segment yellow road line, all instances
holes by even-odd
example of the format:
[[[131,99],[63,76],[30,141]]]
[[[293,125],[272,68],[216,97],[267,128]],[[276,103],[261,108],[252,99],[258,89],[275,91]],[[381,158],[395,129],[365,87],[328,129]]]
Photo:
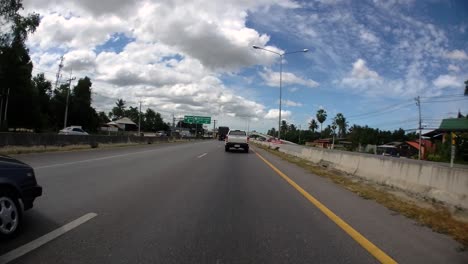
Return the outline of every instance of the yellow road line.
[[[382,263],[388,264],[397,262],[376,246],[343,220],[324,205],[318,200],[311,195],[291,179],[285,174],[278,169],[271,163],[262,156],[255,151],[254,151],[256,155],[270,167],[280,176],[300,193],[309,201],[314,205],[321,211],[331,220],[350,236],[373,256]]]

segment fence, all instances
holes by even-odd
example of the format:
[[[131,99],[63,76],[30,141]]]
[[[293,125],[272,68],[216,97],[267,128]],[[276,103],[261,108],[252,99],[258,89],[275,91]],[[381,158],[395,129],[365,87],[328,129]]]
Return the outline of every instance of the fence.
[[[11,146],[65,146],[69,145],[96,144],[125,143],[142,143],[165,142],[169,140],[168,137],[141,137],[130,135],[117,135],[113,136],[103,135],[90,135],[86,136],[82,135],[69,135],[47,134],[25,133],[0,133],[0,147]]]

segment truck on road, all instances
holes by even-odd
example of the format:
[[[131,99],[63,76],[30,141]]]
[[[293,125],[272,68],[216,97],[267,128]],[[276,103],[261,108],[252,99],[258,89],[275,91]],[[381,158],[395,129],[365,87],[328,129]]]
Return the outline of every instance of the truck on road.
[[[249,151],[249,138],[246,132],[245,131],[237,130],[230,130],[227,135],[225,141],[225,151],[228,152],[232,148],[239,149],[243,149],[247,154]]]
[[[229,131],[229,127],[225,127],[223,126],[218,128],[218,140],[223,141],[221,140],[225,140],[226,136],[227,135]]]

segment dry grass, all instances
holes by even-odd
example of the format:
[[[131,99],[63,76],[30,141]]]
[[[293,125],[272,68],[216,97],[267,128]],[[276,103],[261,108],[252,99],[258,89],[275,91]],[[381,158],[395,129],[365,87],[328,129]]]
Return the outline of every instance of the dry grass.
[[[363,180],[356,177],[351,177],[342,173],[321,167],[309,161],[262,146],[256,145],[260,148],[282,158],[282,159],[297,165],[319,176],[327,178],[366,199],[374,200],[395,212],[415,220],[419,225],[430,227],[433,231],[449,235],[462,244],[464,248],[458,250],[466,250],[468,247],[468,223],[455,218],[448,208],[439,203],[431,201],[421,201],[418,203],[408,200],[402,198],[393,194],[388,191],[389,187],[381,186]],[[427,203],[423,207],[421,203]]]

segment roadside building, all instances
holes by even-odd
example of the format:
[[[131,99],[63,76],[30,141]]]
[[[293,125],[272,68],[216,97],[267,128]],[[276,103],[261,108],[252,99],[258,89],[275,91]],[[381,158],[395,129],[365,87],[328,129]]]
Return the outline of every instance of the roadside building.
[[[117,127],[120,129],[118,130],[129,131],[137,131],[139,126],[130,119],[126,117],[125,117],[118,120],[112,121],[107,123],[107,125]]]

